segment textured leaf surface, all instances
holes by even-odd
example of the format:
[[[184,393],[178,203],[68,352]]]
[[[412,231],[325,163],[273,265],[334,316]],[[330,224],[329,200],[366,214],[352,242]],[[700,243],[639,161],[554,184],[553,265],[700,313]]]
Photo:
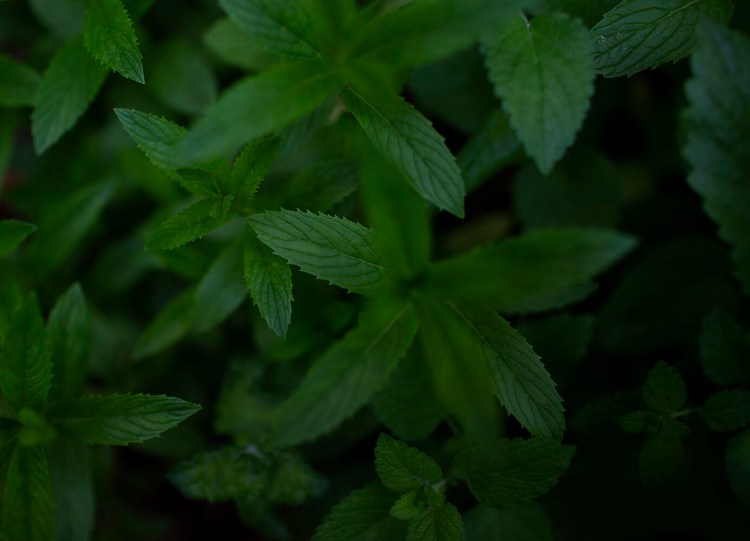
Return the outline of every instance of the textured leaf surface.
[[[338,78],[328,65],[316,61],[286,64],[265,71],[258,75],[249,77],[236,84],[226,91],[195,125],[186,136],[181,149],[181,156],[187,161],[197,161],[234,151],[243,144],[284,127],[311,112],[328,97],[336,92],[340,86]]]
[[[244,277],[251,296],[261,315],[272,331],[281,337],[285,337],[291,320],[293,295],[292,290],[292,275],[288,264],[280,257],[276,255],[265,245],[249,234],[245,244],[244,257]]]
[[[433,485],[442,479],[443,475],[441,468],[432,458],[419,450],[395,439],[385,434],[380,434],[375,451],[375,468],[382,483],[388,488],[397,492],[402,493],[418,488],[426,484]]]
[[[0,54],[0,106],[7,107],[13,107],[29,105],[33,105],[33,99],[39,84],[40,76],[31,68],[3,54]]]
[[[78,399],[65,405],[52,421],[58,429],[86,443],[109,445],[127,445],[131,443],[139,443],[158,436],[163,432],[176,426],[185,419],[199,410],[200,406],[176,398],[160,395],[155,396],[139,394],[116,395],[106,396],[89,396]]]
[[[36,226],[29,223],[16,220],[0,220],[0,258],[8,256],[30,235],[36,230]]]
[[[53,57],[43,75],[34,100],[34,110],[32,114],[32,133],[37,154],[41,154],[59,140],[61,136],[72,128],[83,114],[99,91],[107,76],[107,70],[85,52],[82,38],[75,38],[62,47]]]
[[[232,199],[228,197],[220,198],[216,197],[201,200],[190,205],[158,226],[151,234],[146,243],[146,248],[153,250],[173,249],[203,237],[224,224],[227,218]]]
[[[375,250],[372,233],[368,228],[343,218],[307,212],[281,210],[254,215],[249,220],[259,239],[271,248],[273,252],[310,274],[351,291],[366,293],[371,291],[385,278],[385,271]]]
[[[436,295],[449,299],[470,301],[492,306],[506,313],[520,313],[542,311],[560,307],[583,298],[595,287],[590,279],[615,263],[636,246],[633,237],[605,230],[561,228],[553,230],[539,230],[436,264],[430,272],[425,287]]]
[[[277,446],[290,446],[313,439],[331,430],[368,402],[383,386],[411,343],[417,329],[417,323],[412,308],[407,306],[396,311],[374,308],[363,314],[357,327],[327,351],[311,368],[298,388],[281,408],[278,421],[278,427],[272,441]]]
[[[699,411],[700,415],[712,430],[719,431],[729,431],[741,428],[750,423],[750,392],[736,389],[721,391],[709,397]]]
[[[4,398],[17,413],[24,407],[40,411],[45,410],[52,376],[52,368],[44,324],[36,297],[32,297],[26,299],[13,315],[0,355],[0,389]]]
[[[560,13],[537,16],[530,21],[516,16],[483,41],[488,70],[497,95],[503,102],[503,107],[510,116],[510,122],[529,155],[533,157],[540,171],[546,175],[574,141],[585,117],[593,90],[594,73],[587,33],[581,21]]]
[[[533,438],[529,439],[500,440],[496,445],[481,448],[467,445],[461,448],[456,458],[456,467],[467,479],[469,487],[479,502],[492,507],[506,507],[528,502],[547,492],[556,485],[560,476],[566,471],[576,448],[550,441]]]
[[[637,72],[669,62],[675,62],[688,55],[696,46],[696,28],[701,20],[708,20],[718,23],[726,23],[732,12],[732,3],[728,0],[625,0],[605,14],[603,19],[591,29],[590,35],[596,71],[606,77],[630,76]]]
[[[679,410],[684,404],[687,398],[686,390],[684,380],[678,371],[663,361],[659,361],[656,365],[649,373],[643,388],[643,397],[645,402],[648,407],[654,410],[664,412],[673,412]]]
[[[237,25],[270,51],[291,58],[308,58],[320,56],[306,35],[305,29],[309,27],[309,15],[305,12],[303,3],[293,0],[220,0],[219,4]]]
[[[87,0],[86,4],[84,28],[84,38],[86,47],[93,57],[102,64],[128,78],[140,83],[145,83],[138,42],[129,15],[120,0]]]
[[[485,358],[494,379],[496,393],[500,401],[513,416],[534,435],[552,439],[561,439],[565,428],[564,411],[561,398],[557,392],[555,384],[538,356],[522,335],[512,328],[509,323],[499,316],[492,310],[482,310],[459,307],[455,309],[481,340]]]
[[[687,139],[684,154],[692,167],[688,180],[692,188],[704,198],[704,210],[719,226],[719,236],[734,246],[732,257],[737,269],[736,273],[746,294],[750,292],[750,163],[747,158],[750,153],[750,124],[746,120],[750,115],[750,38],[738,33],[707,26],[702,34],[702,44],[691,60],[693,78],[686,84],[686,92],[690,105],[686,113]]]
[[[343,92],[344,101],[374,146],[395,164],[401,168],[415,189],[427,200],[459,217],[463,217],[464,182],[454,158],[445,145],[443,138],[432,126],[429,120],[401,98],[385,99],[381,97],[376,100],[350,88]]]
[[[187,131],[178,125],[161,117],[130,109],[114,109],[116,114],[127,133],[155,166],[169,173],[181,165],[177,158],[177,148]]]
[[[379,539],[396,539],[403,538],[403,523],[388,515],[396,497],[393,493],[379,484],[373,484],[353,492],[334,507],[325,518],[323,522],[317,529],[311,541],[367,541]]]
[[[711,380],[718,385],[739,385],[750,381],[750,340],[745,329],[741,326],[733,316],[722,310],[716,309],[703,320],[699,338],[700,344],[700,355],[704,371]]]
[[[451,504],[446,504],[439,507],[427,509],[427,511],[411,520],[408,525],[406,541],[465,541],[462,518],[460,514],[456,508]]]
[[[3,501],[2,514],[2,531],[4,541],[52,541],[55,533],[55,504],[46,456],[43,446],[24,447],[19,446],[14,453],[8,472]]]

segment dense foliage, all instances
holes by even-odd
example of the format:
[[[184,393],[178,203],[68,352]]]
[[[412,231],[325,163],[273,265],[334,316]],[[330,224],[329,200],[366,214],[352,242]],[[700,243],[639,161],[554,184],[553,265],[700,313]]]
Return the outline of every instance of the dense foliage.
[[[0,540],[9,541],[312,539],[316,541],[548,541],[554,539],[745,539],[750,520],[750,312],[750,2],[725,0],[0,0]]]

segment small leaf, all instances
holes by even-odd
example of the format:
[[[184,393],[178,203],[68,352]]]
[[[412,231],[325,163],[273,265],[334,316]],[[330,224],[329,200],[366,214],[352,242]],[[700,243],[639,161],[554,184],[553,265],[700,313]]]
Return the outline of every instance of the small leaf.
[[[400,520],[407,521],[413,518],[420,513],[424,511],[427,501],[421,502],[419,497],[419,493],[416,489],[405,493],[394,503],[389,512],[391,516]]]
[[[175,248],[204,237],[225,223],[227,219],[232,200],[232,196],[221,198],[217,197],[204,199],[190,205],[158,226],[149,237],[146,244],[146,249],[153,250],[167,250]]]
[[[141,83],[145,82],[141,60],[142,56],[138,48],[138,42],[127,12],[120,0],[87,0],[85,9],[84,38],[86,47],[93,57],[103,65],[134,81]]]
[[[401,98],[386,99],[381,97],[366,96],[354,89],[348,87],[342,95],[345,103],[375,147],[386,157],[402,170],[412,185],[422,197],[438,206],[458,216],[463,217],[464,182],[454,158],[446,146],[442,137],[432,126],[429,120]]]
[[[700,344],[700,355],[704,371],[711,380],[718,385],[740,385],[750,381],[750,341],[745,330],[731,314],[716,308],[712,313],[703,320],[699,338]]]
[[[750,422],[750,392],[736,389],[737,390],[727,390],[721,391],[709,397],[699,411],[700,415],[711,429],[717,431],[729,431],[736,430],[745,426]]]
[[[154,165],[163,171],[171,172],[179,167],[180,163],[177,158],[177,148],[187,131],[178,125],[161,117],[130,109],[113,109],[128,134]]]
[[[52,541],[55,533],[55,501],[51,484],[46,454],[42,446],[24,447],[20,446],[16,449],[10,464],[4,493],[2,511],[2,532],[4,541]]]
[[[228,191],[238,197],[248,199],[252,198],[277,157],[281,141],[276,137],[264,137],[247,144],[233,164]]]
[[[196,287],[192,312],[193,328],[199,332],[204,332],[214,327],[222,322],[240,306],[247,296],[247,289],[243,276],[243,249],[239,243],[235,242],[229,245],[214,261]]]
[[[176,426],[185,419],[198,411],[201,407],[176,398],[161,395],[127,394],[121,395],[116,394],[105,396],[87,396],[68,403],[50,420],[60,431],[89,444],[116,445],[127,445],[131,443],[139,443],[158,436],[163,432]]]
[[[684,380],[678,371],[663,361],[659,361],[649,373],[643,388],[643,397],[645,402],[648,407],[656,411],[663,412],[674,412],[680,409],[684,404],[687,398]]]
[[[407,305],[396,311],[372,308],[363,314],[357,327],[329,349],[309,370],[299,387],[280,408],[277,431],[271,439],[276,447],[287,447],[311,440],[331,430],[369,401],[384,385],[411,343],[417,329],[417,322],[412,308]]]
[[[0,106],[5,107],[16,107],[20,106],[33,105],[33,98],[37,90],[40,80],[40,76],[31,68],[3,54],[0,54]]]
[[[41,154],[59,140],[61,136],[72,128],[84,113],[99,91],[107,76],[107,70],[87,54],[83,45],[83,40],[79,37],[70,41],[54,55],[43,75],[34,99],[35,108],[32,114],[32,131],[36,153]]]
[[[279,337],[285,337],[291,320],[293,295],[292,294],[292,277],[290,268],[283,259],[273,253],[270,248],[259,242],[253,235],[247,235],[244,252],[244,278],[254,303],[271,330]]]
[[[403,539],[405,529],[402,522],[388,515],[390,510],[394,503],[395,494],[379,484],[371,484],[362,489],[356,490],[333,507],[317,530],[311,541],[363,541],[393,539]]]
[[[732,2],[725,0],[624,0],[604,15],[603,19],[591,29],[590,34],[596,71],[606,77],[630,76],[640,71],[669,62],[675,62],[690,54],[696,45],[696,29],[700,21],[707,20],[722,24],[727,22],[733,10]]]
[[[408,525],[406,541],[465,541],[463,522],[460,514],[456,508],[451,504],[446,504],[436,508],[431,508],[411,520]]]
[[[292,264],[299,266],[303,271],[352,291],[365,294],[371,292],[381,283],[385,276],[385,271],[375,250],[371,232],[368,228],[343,218],[321,214],[315,214],[308,212],[282,210],[278,212],[269,211],[250,217],[249,222],[261,241],[270,247],[274,253],[282,257]]]
[[[527,151],[543,174],[547,175],[572,143],[584,120],[594,88],[594,73],[586,29],[581,21],[562,13],[553,13],[534,17],[530,21],[520,16],[512,19],[483,40],[483,48],[491,80],[515,131]]]
[[[421,487],[425,485],[433,485],[442,479],[443,473],[439,466],[432,458],[415,448],[392,438],[385,434],[380,434],[375,451],[375,467],[381,481],[386,487],[399,493],[404,493]]]
[[[36,230],[36,226],[29,223],[16,220],[0,220],[0,258],[8,257],[24,240]]]

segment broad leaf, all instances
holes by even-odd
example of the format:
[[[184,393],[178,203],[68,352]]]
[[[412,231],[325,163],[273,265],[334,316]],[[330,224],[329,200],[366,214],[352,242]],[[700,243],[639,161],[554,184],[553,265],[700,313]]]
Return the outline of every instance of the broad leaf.
[[[43,75],[34,99],[34,110],[32,114],[32,133],[37,154],[41,154],[59,140],[62,135],[71,129],[86,110],[99,91],[107,76],[107,70],[88,55],[83,46],[83,40],[79,37],[70,41],[54,55]]]
[[[115,109],[114,111],[127,133],[155,166],[167,172],[171,172],[179,167],[179,162],[177,158],[177,148],[187,131],[178,125],[161,117],[130,109]]]
[[[147,239],[146,248],[152,250],[162,250],[175,248],[204,237],[225,223],[228,217],[230,208],[233,198],[229,196],[203,199],[190,205],[158,226]]]
[[[690,54],[696,45],[696,28],[703,19],[726,24],[733,10],[733,4],[728,0],[623,0],[613,9],[605,14],[603,19],[591,29],[590,35],[596,71],[606,77],[630,76],[640,71],[669,62],[675,62]]]
[[[704,371],[711,380],[718,385],[739,385],[750,381],[750,339],[747,332],[731,314],[716,308],[712,313],[703,320],[699,338],[700,344],[700,356]]]
[[[632,237],[606,230],[562,228],[553,230],[537,230],[437,264],[431,270],[424,287],[433,294],[448,299],[469,301],[491,306],[505,313],[522,313],[542,311],[561,307],[581,299],[590,293],[595,286],[590,279],[612,265],[633,249],[636,243]]]
[[[139,443],[158,436],[163,432],[172,428],[199,410],[200,406],[175,398],[162,395],[154,396],[139,394],[118,395],[105,396],[87,396],[68,403],[50,419],[59,430],[81,441],[91,444],[116,445],[127,445],[131,443]]]
[[[258,75],[249,77],[234,85],[218,99],[188,133],[181,148],[181,157],[184,161],[193,162],[234,151],[241,145],[284,127],[309,113],[339,89],[340,83],[335,71],[326,64],[315,61],[288,64],[269,69]]]
[[[0,220],[0,258],[8,257],[24,240],[36,230],[36,226],[29,223],[16,220]]]
[[[343,218],[307,212],[282,210],[253,215],[249,220],[259,239],[291,264],[299,266],[303,271],[357,293],[370,293],[384,280],[386,272],[375,249],[371,231],[366,227]]]
[[[141,60],[142,56],[138,48],[138,41],[127,12],[120,0],[87,0],[85,14],[84,39],[86,47],[93,57],[103,65],[134,81],[141,83],[145,82]]]
[[[317,529],[311,541],[365,541],[385,539],[403,539],[404,533],[403,523],[388,514],[396,498],[393,493],[379,484],[372,484],[353,492],[332,508],[322,523]]]
[[[443,475],[441,468],[432,458],[419,450],[395,439],[385,434],[380,434],[375,451],[375,468],[382,483],[390,489],[399,493],[404,493],[421,487],[425,485],[434,485],[442,479]]]
[[[750,392],[736,389],[721,391],[709,397],[699,411],[700,415],[711,429],[717,431],[729,431],[736,430],[745,426],[750,422]]]
[[[351,87],[343,92],[343,100],[375,147],[402,170],[413,186],[425,199],[458,216],[463,217],[464,182],[454,158],[446,146],[442,137],[432,126],[429,120],[401,98],[390,98],[366,96]]]
[[[60,438],[49,450],[49,467],[56,500],[56,520],[55,541],[91,541],[94,529],[96,511],[93,474],[89,449],[85,444]]]
[[[663,361],[659,361],[649,373],[643,388],[643,397],[645,402],[648,407],[656,411],[665,412],[674,412],[680,409],[684,404],[687,398],[684,380],[678,371]]]
[[[31,68],[3,54],[0,54],[0,106],[5,107],[16,107],[20,106],[33,105],[33,98],[39,85],[40,79],[39,75]]]
[[[746,159],[750,152],[750,123],[744,121],[750,113],[750,39],[742,34],[706,26],[702,35],[702,44],[691,60],[693,77],[686,85],[686,92],[690,105],[686,113],[687,143],[683,152],[692,167],[688,180],[691,187],[703,197],[705,211],[719,226],[719,237],[733,245],[732,258],[736,266],[736,273],[746,294],[750,292],[750,215],[747,210],[750,206],[750,162]]]
[[[0,355],[0,389],[4,398],[17,414],[24,406],[41,412],[45,410],[52,377],[52,365],[50,359],[47,337],[36,296],[31,296],[16,310],[10,324]]]
[[[205,56],[203,50],[197,46],[185,40],[178,40],[162,44],[155,56],[155,60],[151,68],[149,83],[150,89],[163,104],[180,113],[188,115],[200,115],[216,100],[219,86],[216,75],[211,64]]]
[[[497,96],[502,100],[504,110],[510,115],[510,123],[527,151],[543,174],[549,173],[575,139],[585,117],[593,90],[594,73],[586,28],[580,21],[562,13],[554,13],[535,17],[529,21],[521,16],[516,16],[482,41],[490,78],[494,84]]]
[[[407,305],[395,311],[377,306],[363,313],[357,328],[331,347],[311,368],[297,389],[281,408],[278,420],[278,427],[272,439],[273,444],[279,447],[287,447],[311,440],[331,430],[368,402],[384,385],[409,346],[417,330],[417,323],[412,308]]]
[[[200,332],[206,331],[221,323],[239,307],[247,296],[247,289],[243,276],[243,251],[241,243],[233,242],[215,260],[198,284],[196,288],[192,310],[192,320],[194,329]]]
[[[277,56],[271,53],[259,43],[257,39],[252,37],[238,27],[238,25],[228,17],[216,20],[203,34],[203,43],[209,51],[225,63],[251,71],[258,71],[264,69],[277,62]]]
[[[2,532],[4,541],[52,541],[55,533],[55,502],[50,479],[46,454],[42,446],[24,447],[18,446],[10,463],[4,494],[2,510]]]
[[[507,507],[528,502],[547,492],[556,485],[560,476],[566,471],[576,448],[550,441],[533,438],[529,439],[500,440],[496,445],[481,447],[465,445],[460,449],[456,459],[456,468],[467,480],[469,487],[479,502],[492,507]]]
[[[456,508],[451,504],[446,504],[436,508],[430,508],[410,521],[408,525],[406,541],[464,541],[465,538],[462,519],[460,514]]]
[[[284,260],[272,252],[270,248],[260,242],[252,235],[247,235],[244,251],[244,275],[246,284],[254,303],[271,330],[281,337],[285,337],[291,320],[293,295],[291,270]]]
[[[461,307],[454,307],[455,311],[462,317],[482,342],[482,348],[495,384],[495,391],[500,401],[514,417],[535,436],[561,440],[565,428],[564,409],[555,384],[538,356],[524,338],[503,319],[492,310],[473,309]]]

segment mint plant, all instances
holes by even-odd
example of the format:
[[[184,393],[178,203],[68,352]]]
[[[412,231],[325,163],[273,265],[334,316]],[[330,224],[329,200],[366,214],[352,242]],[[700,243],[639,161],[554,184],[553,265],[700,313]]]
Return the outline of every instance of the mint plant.
[[[234,538],[429,541],[682,538],[731,539],[748,528],[750,433],[747,219],[750,142],[750,5],[731,0],[0,0],[0,90],[0,539],[11,541]]]

